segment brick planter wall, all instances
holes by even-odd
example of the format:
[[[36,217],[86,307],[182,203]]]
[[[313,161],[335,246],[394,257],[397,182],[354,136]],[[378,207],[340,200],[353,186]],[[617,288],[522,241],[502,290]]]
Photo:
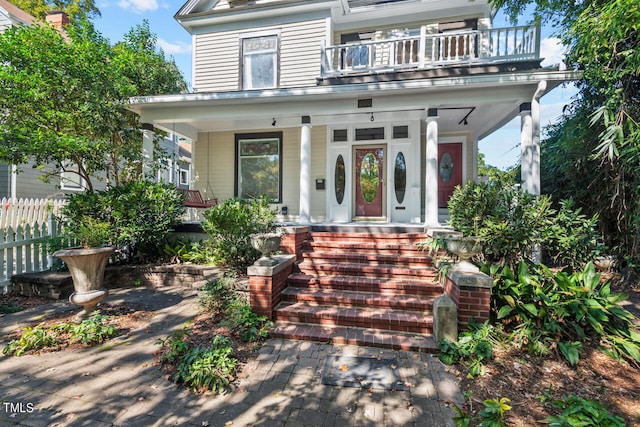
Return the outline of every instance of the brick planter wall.
[[[493,282],[492,277],[480,272],[474,273],[458,272],[449,270],[444,285],[445,292],[456,304],[458,308],[458,323],[459,329],[464,330],[468,329],[468,323],[471,318],[479,322],[483,322],[489,318],[490,312],[491,290]]]
[[[272,267],[259,266],[253,265],[248,268],[250,295],[250,304],[252,309],[256,314],[265,316],[270,320],[274,319],[274,309],[281,299],[281,294],[287,285],[287,279],[293,271],[293,265],[295,261],[295,255],[281,255],[273,257],[279,260],[278,264]]]

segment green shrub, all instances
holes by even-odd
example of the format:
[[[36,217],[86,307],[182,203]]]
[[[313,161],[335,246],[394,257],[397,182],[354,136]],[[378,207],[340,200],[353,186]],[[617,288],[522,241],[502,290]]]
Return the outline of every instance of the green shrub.
[[[249,200],[237,198],[227,199],[223,203],[204,212],[204,219],[201,226],[211,237],[213,257],[218,264],[242,270],[259,258],[260,253],[251,246],[250,234],[272,232],[275,225],[275,211],[271,209],[269,199],[264,197],[257,200]]]
[[[87,223],[87,217],[96,223],[110,223],[110,234],[108,242],[117,244],[124,262],[131,262],[139,256],[156,257],[161,255],[166,239],[172,228],[180,222],[180,218],[184,211],[181,194],[172,186],[144,181],[129,183],[102,191],[87,191],[69,196],[69,202],[63,209],[63,229],[73,230]]]
[[[511,185],[508,181],[496,179],[483,183],[469,183],[462,187],[456,188],[449,202],[450,220],[452,226],[467,236],[477,236],[484,239],[483,254],[487,262],[506,264],[514,266],[522,259],[530,259],[532,248],[540,245],[554,262],[567,264],[573,268],[580,268],[593,259],[599,250],[599,239],[595,228],[598,216],[587,218],[575,209],[572,200],[561,201],[559,211],[553,210],[550,196],[535,196]]]
[[[87,319],[78,324],[70,324],[69,330],[72,341],[78,341],[84,344],[93,345],[100,343],[115,335],[117,331],[113,325],[109,323],[109,316],[102,316],[97,310]]]
[[[451,225],[466,236],[476,236],[484,239],[483,253],[487,262],[513,264],[524,257],[529,258],[532,247],[543,243],[545,230],[552,224],[552,211],[550,198],[532,195],[500,180],[491,180],[485,183],[471,182],[462,187],[457,187],[450,199],[448,206],[451,217]]]
[[[603,345],[603,349],[612,356],[626,358],[640,362],[640,334],[635,331],[632,322],[634,316],[618,304],[628,297],[623,294],[611,294],[609,282],[600,283],[601,275],[596,273],[592,263],[588,263],[584,270],[570,274],[565,272],[554,273],[544,266],[535,266],[522,261],[515,272],[510,267],[484,266],[482,271],[494,277],[493,298],[492,304],[496,317],[513,330],[514,339],[535,354],[547,354],[556,347],[572,366],[577,364],[585,341],[592,340]]]
[[[627,423],[620,417],[609,414],[605,407],[599,403],[581,398],[575,395],[572,395],[563,400],[558,400],[554,402],[554,406],[563,410],[562,414],[555,416],[551,416],[546,419],[550,427],[592,426],[605,427],[624,427]]]

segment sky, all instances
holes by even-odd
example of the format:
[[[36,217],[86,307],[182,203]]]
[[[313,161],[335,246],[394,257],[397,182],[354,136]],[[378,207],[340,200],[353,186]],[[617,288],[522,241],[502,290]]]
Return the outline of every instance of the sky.
[[[97,4],[102,16],[93,20],[96,28],[113,43],[119,42],[130,29],[142,23],[145,18],[149,21],[151,31],[158,36],[158,44],[164,51],[167,56],[171,56],[182,71],[186,80],[191,88],[191,36],[173,17],[187,0],[98,0]],[[518,117],[498,131],[478,142],[479,151],[485,154],[485,163],[505,169],[518,164],[520,152],[519,142],[520,138],[520,118]],[[564,107],[578,91],[571,85],[560,85],[541,99],[541,123],[543,127],[555,122],[561,114]],[[561,63],[564,48],[554,36],[552,29],[544,27],[542,32],[541,56],[546,59],[541,64],[547,66]],[[512,26],[499,12],[494,21],[494,27]],[[527,24],[528,18],[524,17],[519,24]]]

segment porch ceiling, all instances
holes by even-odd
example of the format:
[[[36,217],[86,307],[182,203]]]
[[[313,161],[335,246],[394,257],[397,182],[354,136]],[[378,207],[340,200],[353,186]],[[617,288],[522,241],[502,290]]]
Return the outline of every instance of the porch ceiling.
[[[370,118],[372,112],[376,121],[397,119],[399,113],[406,118],[426,118],[425,108],[439,108],[439,132],[470,132],[475,139],[479,139],[498,129],[518,114],[518,108],[522,102],[530,102],[539,81],[547,80],[547,92],[563,82],[577,79],[579,74],[571,71],[544,70],[532,73],[528,72],[507,75],[473,76],[398,82],[383,82],[363,84],[237,92],[209,93],[198,93],[136,98],[131,100],[130,109],[141,115],[141,121],[195,140],[198,132],[259,129],[271,128],[275,118],[277,128],[300,126],[302,115],[309,115],[313,125],[335,124],[339,122],[363,121]],[[357,99],[372,98],[372,108],[358,108]]]

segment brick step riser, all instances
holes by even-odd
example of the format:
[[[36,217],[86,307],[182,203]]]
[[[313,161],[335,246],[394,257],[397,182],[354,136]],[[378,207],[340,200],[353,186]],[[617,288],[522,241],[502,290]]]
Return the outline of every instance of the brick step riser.
[[[383,319],[361,318],[351,318],[344,316],[335,316],[323,317],[322,314],[301,311],[293,313],[289,312],[283,313],[276,310],[275,316],[277,322],[282,322],[303,323],[334,327],[354,327],[374,329],[382,331],[390,331],[414,333],[428,335],[433,334],[433,327],[431,322],[403,322],[405,321],[394,322]]]
[[[432,313],[433,302],[428,300],[395,302],[382,298],[377,298],[373,297],[367,298],[356,298],[327,295],[318,296],[314,295],[303,295],[284,293],[282,295],[282,301],[294,303],[299,302],[320,306],[321,305],[331,305],[343,308],[363,308],[386,309],[393,309],[407,311],[413,311],[425,314]]]
[[[308,240],[318,242],[344,241],[365,242],[399,242],[415,244],[426,241],[426,236],[423,234],[401,234],[385,233],[375,234],[353,233],[310,233]]]
[[[429,280],[434,278],[436,274],[433,270],[416,268],[389,268],[381,266],[369,266],[365,268],[359,267],[341,266],[337,264],[307,265],[299,264],[296,269],[301,273],[312,276],[332,276],[336,275],[349,276],[364,278],[389,279]]]
[[[287,285],[312,290],[327,290],[344,291],[365,292],[378,293],[384,295],[414,295],[426,297],[437,297],[443,293],[443,289],[439,284],[433,283],[426,283],[422,284],[416,283],[406,283],[402,284],[392,283],[367,283],[363,281],[359,283],[355,281],[332,281],[329,275],[325,277],[329,279],[325,281],[314,279],[298,279],[290,278]]]
[[[302,246],[303,250],[318,252],[342,252],[373,253],[378,254],[382,253],[387,254],[399,254],[420,255],[426,258],[429,256],[428,252],[422,250],[414,245],[400,245],[395,242],[391,242],[386,244],[358,243],[350,243],[341,241],[332,243],[324,242],[304,242]]]
[[[271,337],[283,339],[312,341],[321,342],[331,342],[335,344],[345,344],[361,346],[366,346],[391,349],[395,350],[416,351],[428,353],[437,353],[438,349],[433,340],[427,340],[415,341],[397,334],[365,334],[360,330],[356,328],[349,328],[348,331],[323,328],[316,326],[292,324],[287,324],[273,329],[269,332]]]
[[[422,259],[414,257],[399,257],[394,255],[380,256],[375,257],[364,255],[347,253],[343,254],[324,254],[318,253],[310,254],[302,253],[302,262],[314,264],[329,264],[340,263],[359,264],[367,266],[390,266],[404,268],[426,268],[431,269],[434,267],[429,263],[425,262],[424,258]]]

